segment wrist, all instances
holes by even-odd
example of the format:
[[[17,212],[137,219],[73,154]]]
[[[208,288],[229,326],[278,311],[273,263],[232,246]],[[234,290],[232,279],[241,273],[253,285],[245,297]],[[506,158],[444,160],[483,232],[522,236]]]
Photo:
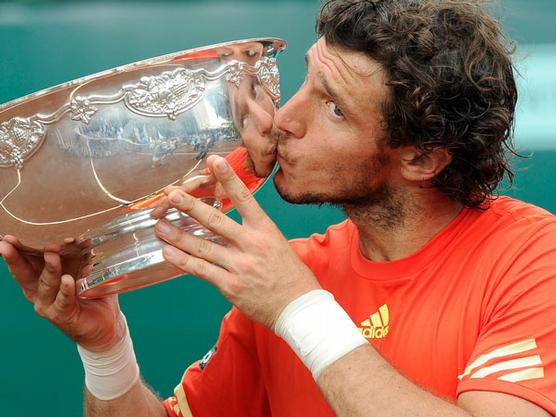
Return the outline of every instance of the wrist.
[[[85,383],[90,393],[97,398],[101,400],[111,400],[120,397],[129,391],[135,384],[139,378],[139,369],[133,348],[133,345],[125,317],[122,313],[120,318],[123,325],[123,337],[108,350],[103,352],[91,351],[77,344],[77,348],[82,361],[85,373]]]
[[[114,318],[114,328],[111,334],[98,340],[98,338],[92,341],[87,341],[88,337],[82,338],[74,339],[79,347],[93,353],[102,353],[110,351],[124,339],[129,331],[126,319],[122,312],[118,310]]]
[[[367,343],[366,340],[342,307],[335,301],[331,293],[320,289],[308,292],[290,303],[280,314],[274,326],[274,330],[278,336],[282,337],[310,370],[316,380],[327,367],[340,358],[358,347]]]

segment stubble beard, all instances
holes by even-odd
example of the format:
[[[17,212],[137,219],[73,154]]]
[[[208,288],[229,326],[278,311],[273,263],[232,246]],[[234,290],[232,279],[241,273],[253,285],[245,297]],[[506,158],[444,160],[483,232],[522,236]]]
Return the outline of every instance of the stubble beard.
[[[283,189],[274,181],[278,194],[286,201],[293,204],[330,205],[341,208],[356,225],[367,225],[386,230],[391,230],[403,225],[406,213],[403,195],[400,191],[385,181],[370,187],[373,178],[379,178],[388,163],[388,159],[384,153],[375,156],[369,161],[362,165],[361,171],[366,171],[367,175],[362,175],[358,178],[352,178],[352,183],[341,191],[334,194],[330,193],[316,193],[312,192],[293,195]],[[342,175],[339,169],[338,175]]]
[[[387,230],[393,230],[403,225],[406,217],[406,213],[404,201],[399,191],[386,182],[376,189],[368,193],[367,197],[351,199],[338,204],[350,219],[358,226],[372,226],[378,229]]]

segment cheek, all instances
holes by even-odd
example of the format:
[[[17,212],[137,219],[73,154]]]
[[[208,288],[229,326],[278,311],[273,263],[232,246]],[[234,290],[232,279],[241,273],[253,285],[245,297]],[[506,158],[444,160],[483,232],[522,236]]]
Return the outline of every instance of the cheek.
[[[300,166],[303,167],[300,171],[300,175],[296,177],[298,181],[329,186],[334,184],[343,183],[350,180],[353,176],[353,171],[354,167],[348,158],[347,158],[339,152],[336,152],[325,148],[309,153],[307,157],[302,158],[303,160]]]
[[[377,154],[370,152],[360,146],[356,147],[347,144],[343,146],[330,147],[322,158],[311,161],[313,165],[311,168],[318,172],[320,180],[331,185],[336,184],[342,184],[348,187],[355,183],[364,184],[369,184],[379,179],[384,172],[382,165],[377,159]]]

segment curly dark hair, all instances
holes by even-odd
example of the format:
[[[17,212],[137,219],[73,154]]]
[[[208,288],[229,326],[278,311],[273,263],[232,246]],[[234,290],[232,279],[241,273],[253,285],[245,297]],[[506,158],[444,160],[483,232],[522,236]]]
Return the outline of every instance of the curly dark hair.
[[[424,153],[438,147],[444,147],[451,153],[453,161],[435,177],[433,184],[450,198],[467,206],[475,207],[490,199],[496,187],[506,174],[511,184],[513,177],[508,158],[514,153],[512,142],[514,113],[517,97],[513,65],[511,59],[512,50],[508,45],[499,25],[483,8],[479,0],[329,0],[322,6],[317,19],[316,30],[328,43],[364,53],[381,64],[386,71],[391,97],[384,105],[386,128],[386,144],[393,148],[412,145]]]

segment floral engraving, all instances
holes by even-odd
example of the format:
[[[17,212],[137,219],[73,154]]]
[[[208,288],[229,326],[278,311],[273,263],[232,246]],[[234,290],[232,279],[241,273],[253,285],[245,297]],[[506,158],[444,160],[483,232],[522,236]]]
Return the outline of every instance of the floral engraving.
[[[98,109],[90,104],[89,98],[78,96],[71,101],[70,106],[71,119],[75,121],[80,121],[86,124],[88,124],[92,116],[96,113]]]
[[[278,101],[280,97],[280,80],[279,73],[276,61],[276,58],[265,57],[257,62],[255,66],[259,80],[272,96],[275,101]]]
[[[43,125],[28,118],[16,117],[8,121],[0,124],[0,166],[15,166],[19,169],[23,168],[23,164],[24,158],[32,153],[42,141],[45,136],[45,130]]]
[[[125,97],[125,104],[131,110],[146,116],[166,116],[173,121],[180,114],[190,109],[201,99],[205,89],[205,80],[201,73],[184,68],[179,68],[173,71],[167,71],[155,76],[142,77],[139,83],[129,86],[122,87],[127,93]]]
[[[244,74],[244,62],[234,62],[228,66],[228,71],[226,74],[226,80],[234,85],[239,88]]]

